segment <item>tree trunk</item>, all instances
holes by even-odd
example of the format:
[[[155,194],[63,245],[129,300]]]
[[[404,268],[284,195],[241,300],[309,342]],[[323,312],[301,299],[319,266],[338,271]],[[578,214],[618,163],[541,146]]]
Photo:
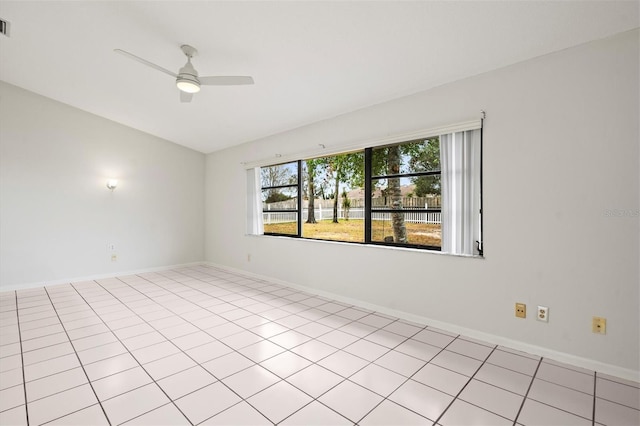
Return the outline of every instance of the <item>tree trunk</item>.
[[[313,224],[317,223],[315,216],[315,190],[314,186],[312,173],[310,171],[309,175],[308,188],[308,217],[306,223],[310,223]]]
[[[338,170],[336,170],[335,189],[334,193],[333,208],[333,217],[332,222],[335,223],[339,223],[338,220],[338,213],[339,183],[340,183]]]
[[[394,242],[399,243],[407,243],[407,236],[404,218],[404,214],[399,212],[397,213],[391,213],[391,214],[394,237]],[[400,182],[400,178],[388,178],[388,192],[390,199],[392,209],[397,210],[402,210],[402,196]],[[388,174],[398,174],[400,170],[400,150],[399,146],[393,146],[388,148]]]

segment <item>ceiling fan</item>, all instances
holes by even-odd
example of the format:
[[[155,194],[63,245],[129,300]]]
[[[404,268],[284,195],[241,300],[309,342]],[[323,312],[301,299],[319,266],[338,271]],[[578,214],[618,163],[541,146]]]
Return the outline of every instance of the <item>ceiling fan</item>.
[[[188,45],[182,45],[181,49],[187,58],[187,63],[179,70],[177,74],[151,62],[125,51],[120,49],[114,49],[114,51],[173,77],[176,79],[176,85],[180,92],[180,98],[181,102],[190,102],[194,94],[200,91],[201,85],[249,85],[254,84],[253,78],[249,76],[209,76],[199,77],[198,73],[192,65],[191,60],[197,53],[197,49]]]

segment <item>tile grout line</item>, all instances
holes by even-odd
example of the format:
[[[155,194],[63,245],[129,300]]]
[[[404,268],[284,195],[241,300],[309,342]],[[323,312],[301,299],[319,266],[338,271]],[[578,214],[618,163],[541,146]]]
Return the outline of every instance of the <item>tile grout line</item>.
[[[527,400],[529,392],[530,392],[539,369],[542,363],[543,358],[541,356],[538,362],[538,364],[531,378],[531,380],[528,387],[518,411],[513,423],[514,426],[515,426],[518,419]]]
[[[52,306],[65,333],[69,342],[73,349],[77,359],[80,365],[94,395],[109,425],[111,425],[111,422],[106,414],[101,402],[98,397],[94,388],[81,360],[70,337],[64,324],[60,318],[55,306],[48,291],[46,287],[42,287],[47,295]],[[72,413],[67,413],[62,416],[58,417],[59,418],[63,417]],[[88,408],[84,407],[80,409]],[[56,420],[55,418],[51,420]]]
[[[24,360],[24,354],[22,344],[22,338],[20,326],[19,306],[18,301],[18,291],[14,291],[15,297],[16,311],[17,325],[18,333],[18,337],[20,345],[21,365],[23,382],[24,398],[25,412],[26,416],[27,426],[29,426],[29,413],[27,399],[26,380]]]
[[[594,372],[593,395],[592,417],[592,426],[595,426],[596,406],[596,401],[597,376],[597,372]]]

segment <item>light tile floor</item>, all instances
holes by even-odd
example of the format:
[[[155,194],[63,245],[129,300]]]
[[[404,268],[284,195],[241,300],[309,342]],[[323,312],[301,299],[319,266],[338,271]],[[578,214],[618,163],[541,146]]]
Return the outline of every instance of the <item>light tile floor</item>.
[[[205,266],[199,266],[168,271],[0,293],[0,425],[107,425],[130,424],[153,425],[435,425],[640,425],[640,384],[496,346],[292,289]]]

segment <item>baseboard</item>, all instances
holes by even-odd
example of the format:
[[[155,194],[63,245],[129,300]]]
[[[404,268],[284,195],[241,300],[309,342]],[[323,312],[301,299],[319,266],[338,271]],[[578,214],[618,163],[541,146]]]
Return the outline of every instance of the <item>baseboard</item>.
[[[628,380],[640,383],[640,372],[582,357],[577,356],[524,342],[499,336],[421,316],[365,302],[333,293],[292,283],[239,269],[217,264],[210,262],[202,262],[202,264],[242,275],[252,278],[259,279],[315,294],[324,297],[384,314],[421,324],[425,324],[453,333],[462,335],[489,343],[506,347],[549,359]]]
[[[85,281],[110,278],[121,276],[132,275],[144,273],[155,272],[173,269],[201,265],[206,264],[206,262],[199,261],[189,263],[163,266],[126,271],[112,272],[102,274],[87,276],[43,281],[6,286],[0,287],[0,292],[30,289],[46,286],[71,283]]]

